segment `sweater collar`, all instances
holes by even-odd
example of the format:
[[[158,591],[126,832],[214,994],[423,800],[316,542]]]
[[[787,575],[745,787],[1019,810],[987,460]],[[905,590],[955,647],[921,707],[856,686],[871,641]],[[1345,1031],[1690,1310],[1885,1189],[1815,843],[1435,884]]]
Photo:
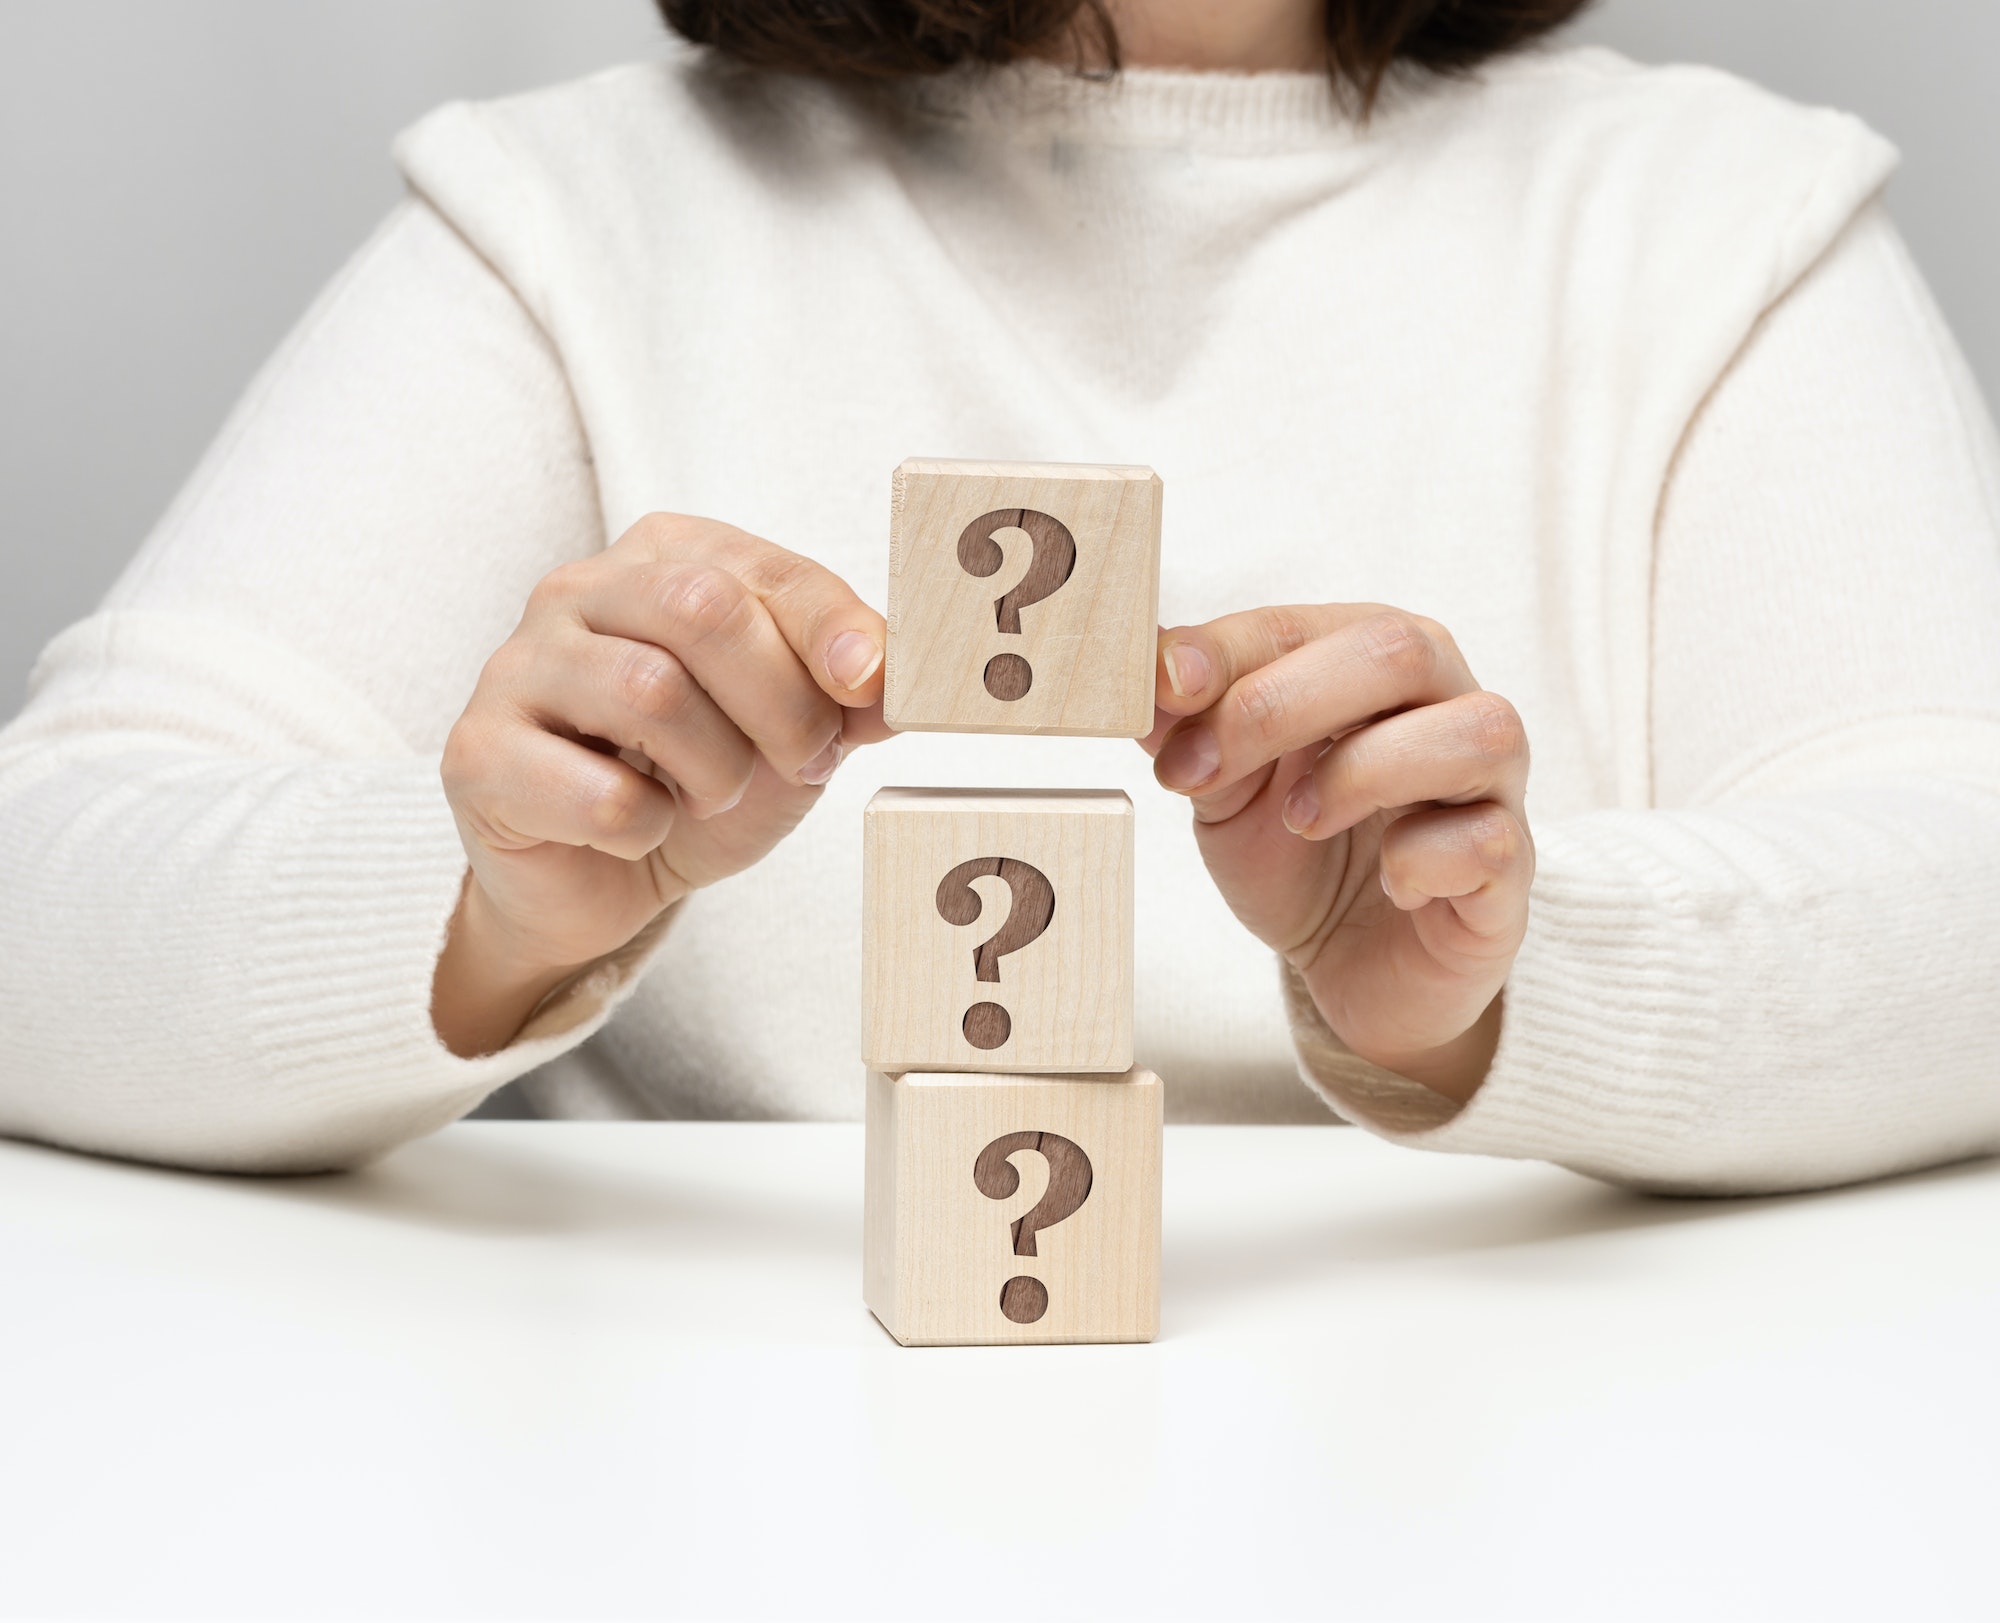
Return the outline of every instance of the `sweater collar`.
[[[1234,73],[1128,69],[1112,77],[1087,77],[1049,64],[1030,62],[999,68],[963,69],[935,79],[909,82],[900,91],[910,109],[920,116],[978,127],[987,135],[1029,143],[1055,139],[1081,143],[1244,152],[1315,148],[1351,143],[1379,126],[1389,108],[1380,109],[1371,125],[1362,126],[1336,93],[1328,75],[1321,73]]]

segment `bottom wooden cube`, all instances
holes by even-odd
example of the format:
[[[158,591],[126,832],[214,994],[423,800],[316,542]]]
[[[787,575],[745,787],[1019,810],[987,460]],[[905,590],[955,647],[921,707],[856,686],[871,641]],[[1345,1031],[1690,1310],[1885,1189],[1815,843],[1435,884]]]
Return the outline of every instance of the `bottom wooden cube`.
[[[1163,1089],[1156,1074],[1137,1068],[1121,1074],[1077,1076],[941,1073],[869,1074],[867,1088],[863,1298],[878,1320],[904,1345],[1149,1341],[1157,1334]]]

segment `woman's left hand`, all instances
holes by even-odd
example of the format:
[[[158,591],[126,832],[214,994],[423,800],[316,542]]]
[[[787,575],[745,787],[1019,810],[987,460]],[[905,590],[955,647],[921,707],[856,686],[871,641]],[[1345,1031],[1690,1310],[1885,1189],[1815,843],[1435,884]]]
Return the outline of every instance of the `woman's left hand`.
[[[1483,1082],[1498,1041],[1502,991],[1525,931],[1535,856],[1523,804],[1530,752],[1519,715],[1503,697],[1481,690],[1449,633],[1434,621],[1374,604],[1263,608],[1161,633],[1156,729],[1144,742],[1163,786],[1189,796],[1204,862],[1239,920],[1297,968],[1330,1029],[1357,1055],[1463,1102]]]

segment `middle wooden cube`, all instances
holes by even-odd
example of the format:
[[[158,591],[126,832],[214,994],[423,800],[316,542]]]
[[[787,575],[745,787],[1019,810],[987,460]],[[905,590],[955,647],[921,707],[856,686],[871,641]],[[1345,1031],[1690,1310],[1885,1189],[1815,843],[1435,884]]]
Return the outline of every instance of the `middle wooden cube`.
[[[1123,1072],[1132,1066],[1133,950],[1133,812],[1128,796],[1112,789],[1069,791],[884,788],[871,800],[864,817],[863,995],[864,1061],[877,1072],[968,1070],[1000,1072]]]

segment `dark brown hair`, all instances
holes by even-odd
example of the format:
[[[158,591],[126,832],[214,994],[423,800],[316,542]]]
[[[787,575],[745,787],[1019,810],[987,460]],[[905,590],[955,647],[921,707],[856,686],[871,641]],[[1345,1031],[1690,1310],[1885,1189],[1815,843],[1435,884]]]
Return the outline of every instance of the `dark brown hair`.
[[[1117,38],[1101,0],[656,0],[664,19],[679,34],[750,66],[843,80],[884,80],[939,73],[966,63],[1001,64],[1031,55],[1067,51],[1080,64],[1117,69]],[[1461,72],[1550,31],[1579,13],[1591,0],[1325,0],[1328,70],[1370,104],[1393,66],[1403,62],[1439,73]]]

